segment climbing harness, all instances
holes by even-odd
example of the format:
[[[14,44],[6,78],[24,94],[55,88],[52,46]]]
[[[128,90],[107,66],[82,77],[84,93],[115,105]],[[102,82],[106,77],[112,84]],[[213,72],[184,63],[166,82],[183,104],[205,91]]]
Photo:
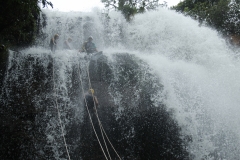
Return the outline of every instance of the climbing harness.
[[[57,96],[57,93],[55,84],[55,80],[54,76],[55,78],[54,74],[55,76],[54,67],[54,58],[53,60],[53,87],[55,94],[54,92],[55,99],[54,104],[56,107],[58,113],[58,117],[60,126],[63,139],[67,154],[69,160],[71,160],[67,145],[66,140],[64,135],[64,131],[61,119],[61,115],[59,109],[56,94]]]

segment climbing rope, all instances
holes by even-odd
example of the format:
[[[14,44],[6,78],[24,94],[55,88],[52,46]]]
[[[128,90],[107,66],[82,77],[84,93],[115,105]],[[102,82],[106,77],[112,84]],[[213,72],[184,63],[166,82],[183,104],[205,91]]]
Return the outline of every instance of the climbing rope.
[[[111,160],[111,158],[107,145],[104,137],[103,132],[101,128],[101,123],[97,115],[97,108],[95,102],[93,92],[92,95],[93,99],[95,110],[96,108],[96,114],[98,121],[101,133],[103,139],[107,152],[110,159]],[[92,88],[89,74],[89,64],[88,62],[87,68],[87,72],[89,83],[89,89],[91,89]]]
[[[57,98],[57,94],[55,82],[54,62],[55,62],[53,59],[53,88],[55,93],[54,94],[55,98],[54,103],[54,107],[55,105],[58,113],[58,117],[60,126],[63,139],[65,147],[67,154],[69,160],[71,160],[69,152],[66,141],[64,134],[64,130],[61,119],[61,116],[58,104]],[[110,159],[111,160],[111,157],[104,137],[105,135],[109,143],[119,158],[121,160],[120,156],[119,155],[113,146],[108,137],[104,129],[98,116],[97,109],[96,105],[94,100],[93,99],[95,110],[96,108],[96,117],[97,117],[100,129],[103,139],[106,149],[108,153],[108,155]],[[97,138],[99,144],[106,159],[107,160],[109,160],[108,159],[104,150],[97,134],[94,126],[92,120],[87,104],[87,102],[86,98],[84,94],[83,84],[81,75],[80,70],[80,64],[78,68],[79,72],[79,79],[80,77],[82,91],[84,96],[84,100],[86,105],[87,110],[90,120],[92,127]],[[89,83],[89,88],[92,88],[89,73],[89,62],[87,66],[87,71]],[[94,98],[93,94],[92,92],[92,97]],[[105,134],[103,136],[103,132]]]
[[[106,148],[107,151],[109,155],[109,156],[111,160],[111,157],[108,150],[105,140],[103,133],[104,133],[109,143],[116,154],[120,160],[121,160],[121,158],[115,149],[108,137],[105,131],[99,118],[96,105],[94,99],[94,96],[92,92],[93,101],[94,101],[94,106],[96,110],[96,116],[98,120],[99,125],[101,132]],[[89,83],[89,89],[93,88],[92,87],[89,73],[89,64],[88,62],[87,68],[87,72]]]
[[[78,68],[79,72],[79,76],[81,84],[81,88],[83,93],[84,99],[86,106],[87,111],[89,116],[90,121],[96,137],[103,153],[106,159],[107,160],[108,160],[108,159],[103,148],[101,143],[97,134],[94,126],[92,120],[89,110],[87,104],[87,102],[84,92],[82,79],[80,71],[80,64]]]
[[[70,157],[70,156],[67,145],[66,140],[64,135],[64,131],[61,119],[61,116],[58,105],[57,96],[56,97],[57,93],[55,83],[55,78],[54,74],[55,76],[54,67],[54,59],[53,61],[53,87],[55,94],[54,92],[55,99],[54,104],[56,107],[58,113],[58,117],[60,126],[63,139],[67,154],[69,160],[71,160]]]

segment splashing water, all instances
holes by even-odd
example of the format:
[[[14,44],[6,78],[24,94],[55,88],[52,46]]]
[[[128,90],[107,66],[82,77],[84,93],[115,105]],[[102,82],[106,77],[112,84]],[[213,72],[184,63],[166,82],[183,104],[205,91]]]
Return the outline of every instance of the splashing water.
[[[82,103],[77,101],[77,96],[81,97],[83,93],[78,93],[74,100],[70,98],[72,93],[76,94],[73,87],[75,82],[72,73],[75,71],[85,73],[87,60],[84,58],[84,54],[78,52],[82,43],[86,40],[88,36],[92,35],[99,50],[103,50],[103,54],[107,57],[107,63],[113,71],[113,79],[110,86],[105,88],[112,97],[111,103],[119,107],[119,113],[123,109],[121,105],[124,98],[127,99],[128,87],[123,91],[117,90],[114,81],[120,81],[121,77],[116,77],[120,74],[124,74],[118,68],[119,62],[116,57],[117,54],[126,53],[136,58],[132,60],[137,63],[132,65],[139,66],[146,75],[143,81],[145,83],[159,81],[154,84],[156,91],[151,94],[151,99],[156,104],[162,104],[166,105],[168,111],[173,110],[173,114],[182,130],[182,134],[189,136],[189,143],[188,150],[192,156],[192,159],[237,159],[240,154],[240,139],[239,135],[240,131],[240,97],[240,65],[237,53],[233,52],[224,40],[219,36],[217,32],[204,26],[200,27],[197,22],[189,18],[168,10],[160,8],[158,11],[149,12],[135,16],[131,23],[126,23],[123,17],[118,13],[110,13],[110,18],[99,12],[89,13],[69,12],[71,13],[51,12],[44,11],[47,17],[47,26],[43,30],[44,36],[39,39],[39,46],[22,51],[28,55],[43,57],[51,56],[55,61],[56,77],[55,82],[57,86],[59,103],[64,125],[67,131],[69,125],[73,125],[74,121],[82,121]],[[54,154],[55,159],[61,159],[65,153],[57,119],[55,115],[54,105],[49,102],[46,110],[48,115],[44,115],[37,117],[38,122],[43,118],[48,122],[45,129],[48,144],[45,148],[50,148]],[[60,34],[57,51],[53,54],[47,50],[50,39],[56,33]],[[69,36],[73,39],[72,46],[73,50],[63,50],[62,44]],[[132,107],[141,100],[140,96],[135,92],[137,99],[131,103]],[[41,61],[43,68],[47,69],[48,62]],[[76,149],[77,139],[75,144],[72,139],[70,146]],[[45,97],[51,97],[55,94],[52,92]],[[36,97],[39,108],[41,100]],[[154,78],[146,76],[150,73]],[[36,59],[31,64],[38,63]],[[107,84],[101,84],[102,89]],[[11,62],[9,69],[14,65]],[[9,61],[13,62],[14,56]],[[92,78],[94,83],[99,84]],[[141,77],[141,73],[136,75]],[[86,89],[87,84],[83,84]],[[163,90],[159,85],[163,85]]]
[[[191,150],[198,159],[212,152],[220,157],[228,159],[238,159],[239,147],[239,138],[240,120],[239,116],[240,106],[239,108],[240,100],[238,96],[240,92],[239,60],[235,54],[231,51],[223,39],[214,30],[204,27],[199,27],[197,23],[189,18],[183,17],[172,12],[161,10],[158,12],[154,12],[136,17],[136,19],[130,28],[130,32],[134,30],[135,33],[132,39],[134,49],[140,50],[144,50],[144,54],[139,55],[154,69],[155,74],[161,78],[161,82],[164,86],[167,97],[165,101],[168,107],[175,109],[177,119],[184,127],[187,132],[193,136]],[[147,47],[141,47],[146,44]]]

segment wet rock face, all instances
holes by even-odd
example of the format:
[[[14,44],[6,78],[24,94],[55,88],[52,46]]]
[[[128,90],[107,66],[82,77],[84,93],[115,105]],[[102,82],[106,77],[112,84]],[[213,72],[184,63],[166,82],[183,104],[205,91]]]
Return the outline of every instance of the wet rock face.
[[[21,56],[11,59],[11,66],[8,71],[8,76],[4,80],[4,89],[1,94],[1,104],[3,104],[1,110],[1,129],[3,134],[2,138],[1,155],[8,159],[14,159],[18,157],[21,159],[50,159],[67,158],[66,148],[63,142],[62,135],[56,108],[56,101],[59,108],[61,121],[64,128],[64,132],[71,159],[105,159],[104,155],[94,132],[83,102],[81,87],[87,90],[89,86],[86,64],[89,62],[89,74],[92,86],[100,104],[98,111],[98,115],[104,130],[115,149],[122,159],[189,159],[189,154],[187,151],[187,141],[182,140],[181,129],[174,118],[174,111],[166,111],[166,106],[161,102],[156,100],[160,97],[153,96],[162,91],[163,87],[151,72],[147,65],[132,55],[126,54],[115,54],[111,62],[107,57],[103,56],[93,57],[90,61],[79,57],[80,66],[76,63],[69,64],[64,68],[62,62],[49,56],[33,57],[35,56]],[[107,156],[107,152],[97,118],[92,112],[92,121],[100,142]],[[118,157],[105,136],[104,136],[111,159],[118,159]],[[80,73],[82,77],[82,82],[79,77]]]
[[[51,93],[52,83],[51,79],[52,69],[52,65],[51,60],[47,57],[38,58],[29,56],[24,57],[20,56],[20,53],[13,53],[8,62],[8,69],[6,74],[4,74],[3,81],[3,86],[1,92],[0,102],[1,106],[0,110],[1,116],[1,152],[0,156],[4,159],[33,159],[42,157],[40,148],[44,148],[47,142],[45,136],[44,130],[47,124],[44,115],[46,112],[46,108],[51,102],[50,98],[46,97]],[[49,62],[47,66],[43,65],[47,59]],[[41,122],[37,121],[41,119]],[[30,70],[31,66],[33,68]]]
[[[1,89],[3,81],[3,78],[5,73],[7,69],[7,65],[8,57],[9,52],[7,51],[4,45],[0,45],[0,89]]]
[[[110,62],[103,58],[90,62],[89,73],[92,81],[92,85],[96,92],[100,105],[98,112],[99,118],[111,142],[118,153],[123,159],[188,159],[189,155],[187,151],[187,141],[182,140],[181,130],[173,116],[175,112],[170,112],[166,110],[166,106],[161,103],[156,104],[151,96],[164,88],[160,83],[156,84],[157,80],[148,70],[148,68],[145,64],[129,54],[116,54],[115,58],[116,62]],[[88,123],[86,119],[82,126],[81,139],[79,150],[83,159],[104,159],[102,151],[91,127],[86,127]],[[107,143],[107,147],[113,159],[119,159],[109,143]],[[101,144],[104,144],[98,124],[94,122]],[[86,128],[90,128],[87,132]],[[105,153],[107,154],[107,150],[105,149]]]

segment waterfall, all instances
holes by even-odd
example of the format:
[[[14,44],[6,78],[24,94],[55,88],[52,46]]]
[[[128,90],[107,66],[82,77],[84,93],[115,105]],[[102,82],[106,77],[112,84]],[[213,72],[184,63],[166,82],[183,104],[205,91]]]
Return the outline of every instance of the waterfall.
[[[0,99],[2,120],[1,130],[3,130],[2,144],[1,149],[5,159],[104,159],[104,156],[93,131],[89,123],[86,119],[86,112],[83,95],[92,86],[100,104],[98,112],[102,125],[114,147],[122,159],[235,159],[239,159],[240,151],[240,120],[239,116],[240,110],[240,67],[238,50],[231,48],[227,42],[213,29],[203,26],[199,26],[197,22],[190,18],[160,7],[159,10],[136,15],[130,24],[126,22],[121,14],[117,12],[112,12],[108,15],[97,10],[91,13],[71,12],[43,11],[46,18],[43,23],[42,34],[38,39],[36,46],[16,52],[12,51],[9,54],[7,70],[4,76]],[[85,53],[79,51],[89,36],[93,36],[97,49],[103,53],[90,56]],[[55,54],[51,52],[49,46],[50,39],[55,33],[60,35]],[[63,48],[63,43],[69,37],[73,38],[71,51]],[[111,157],[118,159],[110,144],[107,144]],[[96,124],[96,132],[104,145],[99,128]]]

